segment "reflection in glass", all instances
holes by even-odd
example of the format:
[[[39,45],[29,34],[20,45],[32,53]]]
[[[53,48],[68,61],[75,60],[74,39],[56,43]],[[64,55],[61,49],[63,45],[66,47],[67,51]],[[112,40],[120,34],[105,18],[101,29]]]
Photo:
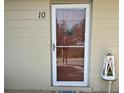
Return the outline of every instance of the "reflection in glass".
[[[85,35],[84,36],[85,30],[85,10],[69,9],[57,9],[56,14],[56,19],[57,17],[56,21],[57,37],[57,45],[59,46],[66,45],[73,46],[71,45],[76,45],[81,46],[79,45],[84,45],[84,41]]]
[[[57,81],[83,81],[84,77],[83,78],[84,74],[83,72],[84,70],[83,64],[84,62],[84,53],[83,55],[84,51],[84,48],[67,47],[66,47],[60,47],[62,48],[57,48]]]
[[[83,81],[84,79],[84,51],[85,27],[85,20],[86,10],[76,9],[57,9],[56,12],[56,31],[57,49],[56,48],[57,56],[57,81]]]

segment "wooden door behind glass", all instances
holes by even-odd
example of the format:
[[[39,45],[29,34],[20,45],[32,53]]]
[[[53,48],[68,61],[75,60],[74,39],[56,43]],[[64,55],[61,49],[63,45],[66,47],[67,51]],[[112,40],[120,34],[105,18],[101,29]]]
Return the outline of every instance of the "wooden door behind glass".
[[[57,60],[56,58],[57,70],[57,81],[83,81],[84,79],[84,53],[85,29],[85,7],[84,10],[74,8],[70,9],[63,9],[59,8],[61,9],[56,9],[56,54]]]

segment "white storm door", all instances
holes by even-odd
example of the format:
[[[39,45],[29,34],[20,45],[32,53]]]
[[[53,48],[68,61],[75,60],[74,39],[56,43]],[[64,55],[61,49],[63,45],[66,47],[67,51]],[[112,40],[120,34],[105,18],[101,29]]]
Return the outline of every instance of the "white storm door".
[[[53,85],[56,86],[87,86],[88,84],[88,72],[89,54],[89,5],[87,4],[66,4],[64,5],[52,5],[52,75]]]

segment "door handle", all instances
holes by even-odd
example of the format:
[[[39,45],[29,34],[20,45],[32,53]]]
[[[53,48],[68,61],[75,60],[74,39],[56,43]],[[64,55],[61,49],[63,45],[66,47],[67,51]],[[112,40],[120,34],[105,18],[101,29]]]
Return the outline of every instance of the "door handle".
[[[53,45],[53,51],[55,51],[55,47],[56,47],[54,42]]]

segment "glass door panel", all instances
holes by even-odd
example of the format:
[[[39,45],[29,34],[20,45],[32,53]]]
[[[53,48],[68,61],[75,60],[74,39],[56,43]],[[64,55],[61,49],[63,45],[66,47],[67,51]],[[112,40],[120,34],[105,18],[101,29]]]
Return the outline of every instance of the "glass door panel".
[[[82,81],[84,80],[83,76],[84,76],[83,70],[84,72],[83,68],[84,70],[84,64],[83,66],[84,58],[83,60],[84,56],[84,53],[83,55],[84,50],[83,48],[75,47],[58,47],[57,50],[57,81]]]
[[[84,70],[83,64],[84,60],[84,48],[85,30],[85,8],[84,10],[76,9],[57,9],[56,12],[56,33],[57,47],[56,45],[57,51],[57,81],[83,81],[84,77],[83,78],[84,74],[83,72]]]
[[[82,46],[84,45],[85,33],[85,8],[84,10],[76,9],[57,9],[56,14],[56,29],[57,33],[56,31],[57,35],[56,37],[57,39],[57,46]]]

